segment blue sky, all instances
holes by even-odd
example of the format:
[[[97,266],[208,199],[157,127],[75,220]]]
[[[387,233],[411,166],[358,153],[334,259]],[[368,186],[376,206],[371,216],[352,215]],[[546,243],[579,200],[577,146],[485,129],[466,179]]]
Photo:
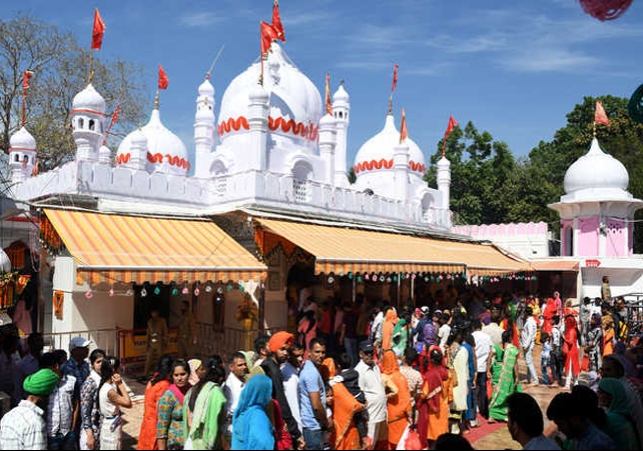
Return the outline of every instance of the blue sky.
[[[409,133],[428,157],[433,154],[452,114],[461,125],[471,120],[479,130],[488,130],[496,139],[507,142],[515,157],[525,155],[541,140],[551,140],[554,132],[565,124],[565,115],[587,95],[596,96],[607,94],[628,98],[643,81],[643,3],[635,2],[619,20],[603,23],[585,14],[576,0],[539,0],[534,2],[489,0],[407,0],[399,3],[388,0],[317,0],[311,1],[281,0],[280,8],[287,39],[284,48],[295,64],[313,81],[323,95],[325,73],[330,72],[333,92],[342,78],[351,97],[351,123],[349,131],[348,158],[351,166],[359,146],[383,127],[394,63],[399,63],[399,79],[393,107],[399,127],[400,108],[406,108]],[[20,10],[72,31],[89,47],[94,8],[98,6],[107,28],[99,58],[120,57],[142,64],[149,78],[149,109],[155,92],[157,64],[163,65],[170,79],[169,89],[162,94],[161,114],[165,125],[181,137],[192,151],[192,129],[197,88],[222,44],[226,45],[211,78],[216,90],[217,112],[225,87],[257,58],[259,50],[259,21],[271,19],[272,0],[162,0],[100,1],[72,0],[62,1],[26,0],[0,3],[0,13],[5,20]]]

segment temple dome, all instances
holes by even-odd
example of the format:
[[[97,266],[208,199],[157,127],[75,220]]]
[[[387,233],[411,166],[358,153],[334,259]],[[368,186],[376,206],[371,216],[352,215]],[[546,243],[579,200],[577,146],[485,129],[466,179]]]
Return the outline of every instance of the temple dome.
[[[564,178],[564,189],[567,194],[587,189],[610,189],[627,190],[629,182],[629,175],[624,165],[619,161],[602,150],[596,138],[594,138],[588,153],[582,156],[568,168]]]
[[[141,141],[140,131],[147,139],[147,150],[148,168],[153,171],[169,173],[177,175],[187,175],[190,167],[189,159],[187,150],[180,138],[164,126],[160,119],[160,113],[158,109],[154,109],[149,122],[139,130],[136,130],[125,137],[119,146],[116,158],[117,162],[127,161],[131,152],[132,144],[134,140]]]
[[[394,148],[399,145],[400,138],[400,134],[395,125],[394,115],[390,114],[386,117],[384,128],[377,134],[364,143],[356,154],[354,169],[358,179],[363,175],[393,170]],[[411,138],[407,138],[405,141],[409,148],[409,166],[413,174],[423,178],[426,171],[425,161],[423,153],[419,147]]]
[[[32,151],[36,151],[36,142],[34,137],[28,132],[24,126],[10,137],[10,150]]]
[[[96,91],[92,84],[90,84],[75,96],[72,103],[72,113],[75,111],[86,111],[91,113],[105,115],[106,105],[104,98]]]
[[[279,44],[273,42],[267,59],[264,63],[264,88],[269,94],[269,134],[286,137],[312,148],[316,146],[319,121],[321,117],[321,96],[314,84],[293,64]],[[223,145],[228,137],[248,132],[249,97],[258,83],[261,71],[261,61],[257,61],[236,77],[226,89],[222,98],[218,126],[218,132]]]

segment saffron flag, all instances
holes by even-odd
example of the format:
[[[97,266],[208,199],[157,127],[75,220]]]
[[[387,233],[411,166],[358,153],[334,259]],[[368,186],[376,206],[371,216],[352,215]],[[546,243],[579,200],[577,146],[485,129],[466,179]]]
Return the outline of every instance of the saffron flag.
[[[169,79],[166,74],[162,66],[160,65],[159,64],[158,77],[158,89],[164,90],[167,89],[169,83]]]
[[[285,35],[283,25],[281,21],[279,10],[278,0],[275,0],[273,7],[272,25],[277,35],[277,39],[281,40],[282,42],[286,42]]]
[[[610,126],[610,122],[603,106],[600,100],[596,100],[595,116],[594,120],[596,123],[600,123],[605,125]]]
[[[33,71],[27,70],[25,70],[23,74],[23,90],[26,91],[30,86],[30,80],[33,74]]]
[[[451,116],[450,116],[447,129],[445,133],[445,141],[447,140],[450,134],[455,128],[455,127],[459,126],[459,125],[455,119]]]
[[[91,49],[95,50],[99,50],[102,45],[102,41],[105,29],[104,23],[97,8],[95,10]]]
[[[325,109],[326,113],[332,115],[332,102],[330,88],[330,75],[326,73],[325,88]]]
[[[400,144],[402,144],[408,137],[408,132],[405,114],[405,109],[402,109],[401,115],[402,115],[401,121],[400,136]]]
[[[107,133],[110,133],[109,132],[113,126],[117,121],[119,116],[120,108],[120,104],[117,104],[117,105],[113,113],[111,121],[107,130]]]
[[[261,23],[261,52],[262,56],[266,54],[270,48],[272,41],[278,39],[278,35],[277,32],[273,26],[263,21]]]
[[[394,71],[392,85],[392,94],[393,94],[396,88],[397,83],[398,79],[398,64],[395,64],[394,67]]]

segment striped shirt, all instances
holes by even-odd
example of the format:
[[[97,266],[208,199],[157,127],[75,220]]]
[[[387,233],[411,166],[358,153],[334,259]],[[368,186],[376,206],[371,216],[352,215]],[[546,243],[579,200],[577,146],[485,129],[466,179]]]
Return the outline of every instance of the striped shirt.
[[[0,422],[0,449],[5,450],[43,450],[47,449],[47,445],[46,424],[43,410],[30,401],[22,400],[19,405],[7,413]]]
[[[74,409],[74,391],[76,380],[74,376],[66,375],[60,381],[53,393],[49,397],[49,404],[47,412],[47,429],[49,436],[54,437],[58,435],[65,435],[71,431]]]

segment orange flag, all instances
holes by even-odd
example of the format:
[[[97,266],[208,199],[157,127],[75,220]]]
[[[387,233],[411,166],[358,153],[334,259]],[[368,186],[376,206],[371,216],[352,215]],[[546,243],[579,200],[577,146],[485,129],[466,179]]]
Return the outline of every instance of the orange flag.
[[[261,52],[262,56],[266,54],[270,48],[271,42],[278,39],[278,34],[274,27],[266,22],[262,21],[261,24]]]
[[[450,114],[450,116],[447,128],[443,142],[442,157],[444,157],[445,153],[446,143],[451,132],[459,125],[455,119]]]
[[[97,8],[95,9],[94,20],[91,49],[95,50],[99,50],[101,48],[103,36],[104,35],[105,27],[104,23]]]
[[[159,64],[158,75],[158,89],[164,90],[167,89],[169,83],[169,79],[166,74],[162,66],[160,65]]]
[[[325,107],[326,113],[332,115],[332,104],[330,88],[330,75],[326,73],[325,90]]]
[[[33,71],[27,70],[25,70],[23,74],[23,90],[25,90],[29,89],[30,85],[30,80],[33,74]]]
[[[279,10],[278,0],[275,0],[273,7],[272,25],[277,35],[277,39],[281,40],[282,42],[286,42],[285,35],[283,25],[281,21]]]
[[[408,132],[405,114],[405,109],[402,109],[401,115],[402,115],[401,121],[400,136],[400,144],[402,144],[408,137]]]
[[[397,83],[398,79],[398,64],[395,64],[394,67],[394,71],[392,85],[392,94],[393,94],[396,88]]]
[[[605,125],[610,126],[610,122],[603,106],[600,100],[596,100],[595,116],[594,120],[596,123],[600,123]]]

